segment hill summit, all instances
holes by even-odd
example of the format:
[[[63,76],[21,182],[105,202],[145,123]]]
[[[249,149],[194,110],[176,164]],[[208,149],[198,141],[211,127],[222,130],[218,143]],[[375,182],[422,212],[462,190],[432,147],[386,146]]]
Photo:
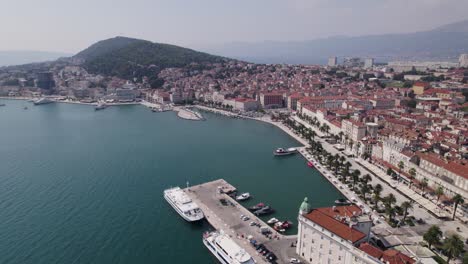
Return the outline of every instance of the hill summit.
[[[85,62],[83,65],[90,73],[116,76],[127,79],[135,78],[139,78],[145,75],[153,75],[164,68],[175,67],[184,67],[193,63],[203,64],[206,63],[212,63],[226,61],[227,59],[220,57],[169,44],[155,43],[149,41],[118,36],[114,38],[103,40],[96,43],[75,55],[74,58],[81,59]]]

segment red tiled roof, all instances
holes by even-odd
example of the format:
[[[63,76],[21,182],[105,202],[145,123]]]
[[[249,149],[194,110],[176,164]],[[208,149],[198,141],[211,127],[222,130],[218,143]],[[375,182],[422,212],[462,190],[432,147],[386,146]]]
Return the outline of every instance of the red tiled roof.
[[[386,263],[391,264],[410,264],[415,263],[415,260],[404,254],[399,251],[393,249],[389,249],[383,252],[382,260]]]
[[[303,216],[338,236],[354,243],[366,237],[365,234],[355,229],[350,227],[346,224],[339,221],[320,210],[314,209],[309,213]]]
[[[379,259],[382,257],[383,253],[383,251],[378,248],[373,246],[368,243],[362,243],[359,248],[362,251],[375,258]]]

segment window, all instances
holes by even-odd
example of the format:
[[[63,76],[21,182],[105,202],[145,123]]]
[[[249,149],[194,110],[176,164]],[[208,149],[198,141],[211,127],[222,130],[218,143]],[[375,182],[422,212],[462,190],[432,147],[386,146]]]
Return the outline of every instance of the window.
[[[338,260],[341,261],[341,256],[338,256]]]
[[[323,247],[322,243],[321,245],[320,243],[320,249],[324,248]]]
[[[323,240],[323,234],[321,237],[321,240]]]
[[[329,250],[329,254],[331,255],[332,254],[332,250]]]

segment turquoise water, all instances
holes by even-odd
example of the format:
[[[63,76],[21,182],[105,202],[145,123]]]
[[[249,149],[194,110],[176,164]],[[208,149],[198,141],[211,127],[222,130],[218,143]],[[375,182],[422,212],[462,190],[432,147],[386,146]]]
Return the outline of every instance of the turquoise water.
[[[276,159],[271,153],[277,147],[299,146],[297,142],[272,125],[249,120],[237,120],[206,113],[207,122],[181,121],[174,112],[154,113],[141,106],[112,107],[96,112],[91,106],[62,104],[36,106],[24,101],[0,100],[7,105],[0,109],[0,263],[215,263],[201,242],[202,232],[209,227],[207,223],[190,224],[181,219],[162,198],[162,191],[169,186],[184,186],[188,180],[193,185],[223,177],[242,191],[249,191],[255,198],[249,203],[268,202],[278,211],[274,217],[296,221],[298,208],[303,198],[307,195],[313,206],[329,206],[341,195],[314,170],[307,167],[301,155]]]

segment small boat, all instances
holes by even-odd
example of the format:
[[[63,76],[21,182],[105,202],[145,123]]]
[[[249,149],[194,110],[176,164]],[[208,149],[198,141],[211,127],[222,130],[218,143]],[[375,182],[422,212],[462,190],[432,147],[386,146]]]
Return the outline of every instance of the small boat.
[[[250,193],[243,193],[235,198],[237,199],[235,200],[240,201],[244,201],[250,198]]]
[[[26,106],[25,105],[23,109],[26,110],[29,108]]]
[[[264,206],[264,207],[254,212],[255,215],[257,216],[270,214],[274,212],[274,208],[273,210],[270,206]]]
[[[277,149],[272,153],[276,156],[282,156],[289,155],[293,154],[297,152],[297,149],[295,148],[290,148],[286,149],[282,148],[279,148]]]
[[[310,160],[307,164],[307,166],[313,168],[314,166],[314,165]]]
[[[283,232],[288,229],[292,226],[292,222],[290,221],[286,221],[282,222],[279,222],[275,223],[274,228],[276,231]]]
[[[335,204],[338,205],[350,205],[351,203],[349,200],[342,198],[335,200]]]
[[[259,203],[256,205],[248,208],[248,210],[252,211],[256,211],[263,208],[264,206],[265,208],[265,204],[263,203]]]
[[[0,103],[0,107],[5,106],[6,106],[6,104]]]
[[[95,111],[103,110],[103,109],[107,108],[107,104],[103,103],[98,103],[96,107],[95,105]]]
[[[267,223],[270,224],[274,224],[280,221],[276,218],[272,218],[268,220]]]

